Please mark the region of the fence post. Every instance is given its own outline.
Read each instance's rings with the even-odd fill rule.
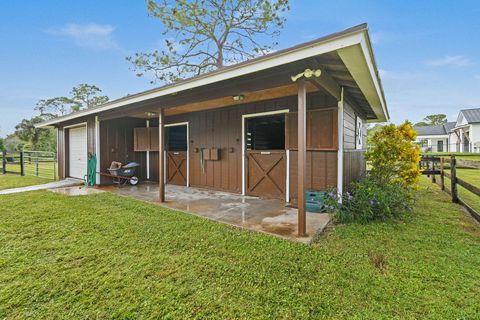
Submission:
[[[444,157],[440,158],[440,167],[441,171],[440,175],[441,185],[441,190],[444,191],[445,189],[444,171],[444,158],[442,158]]]
[[[36,176],[40,175],[39,174],[39,166],[38,159],[38,155],[37,153],[35,160],[36,158]]]
[[[23,149],[20,153],[20,172],[21,176],[24,176],[25,175],[24,168],[24,153]]]
[[[2,168],[3,174],[6,174],[7,173],[6,166],[7,163],[6,158],[6,150],[3,150],[2,155]]]
[[[456,160],[455,155],[452,155],[451,158],[450,168],[451,172],[451,188],[452,202],[457,203],[458,203],[458,193],[457,186],[456,167]]]
[[[431,176],[432,183],[436,183],[435,170],[436,169],[435,164],[435,159],[436,158],[432,157],[432,178]]]

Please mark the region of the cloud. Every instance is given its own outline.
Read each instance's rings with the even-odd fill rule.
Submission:
[[[118,49],[119,47],[112,37],[112,33],[116,28],[110,25],[102,25],[94,23],[89,23],[87,24],[68,24],[60,28],[52,28],[48,30],[48,33],[59,36],[71,39],[76,45],[80,47],[98,50]]]
[[[435,67],[446,66],[450,66],[461,67],[471,65],[472,63],[469,59],[461,55],[450,56],[448,55],[442,58],[434,59],[433,59],[426,62],[427,65]]]

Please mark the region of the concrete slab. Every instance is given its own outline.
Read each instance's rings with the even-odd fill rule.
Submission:
[[[30,186],[10,189],[0,190],[0,195],[7,194],[11,194],[31,191],[42,190],[67,187],[76,186],[84,184],[84,181],[80,179],[68,178],[66,179],[52,182],[44,184]]]
[[[72,187],[58,188],[52,189],[48,189],[48,191],[70,196],[81,196],[95,194],[104,192],[104,191],[100,189],[82,186],[76,186]]]
[[[289,207],[282,200],[268,199],[263,199],[224,192],[170,185],[166,186],[166,201],[163,205],[170,208],[186,212],[231,225],[274,235],[287,239],[309,244],[313,237],[323,230],[330,220],[329,214],[307,213],[307,237],[297,237],[297,210]],[[102,190],[107,190],[116,194],[127,196],[150,202],[158,203],[158,184],[143,183],[136,186],[125,186],[119,187],[115,186],[101,187]]]

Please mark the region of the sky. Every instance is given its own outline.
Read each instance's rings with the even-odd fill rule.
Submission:
[[[162,24],[148,15],[144,0],[103,1],[1,0],[0,5],[0,137],[15,131],[13,127],[23,119],[36,115],[34,108],[39,99],[68,95],[71,88],[81,83],[95,84],[112,99],[152,88],[151,79],[136,77],[125,57],[136,53],[163,48]],[[287,22],[279,37],[277,49],[285,48],[362,23],[367,21],[392,123],[399,123],[406,119],[417,122],[428,114],[443,113],[453,122],[460,109],[480,107],[480,5],[480,1],[396,1],[392,0],[374,1],[349,1],[291,0],[291,10],[286,14]]]

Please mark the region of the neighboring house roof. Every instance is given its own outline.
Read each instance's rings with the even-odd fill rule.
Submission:
[[[365,96],[365,101],[374,112],[372,120],[385,121],[389,119],[388,111],[383,90],[371,45],[367,24],[363,24],[295,46],[237,64],[224,67],[214,71],[160,87],[124,97],[119,99],[108,102],[95,108],[83,110],[61,117],[41,123],[36,127],[42,127],[55,124],[89,115],[94,115],[101,112],[144,102],[200,87],[264,70],[285,65],[308,58],[314,57],[333,52],[337,52],[352,75],[354,81],[351,85],[355,86],[360,94]],[[346,86],[346,92],[351,88]]]
[[[455,127],[456,122],[447,122],[447,123],[439,125],[429,126],[415,126],[414,129],[418,132],[418,136],[440,135],[447,135],[450,130]]]
[[[472,109],[468,109],[460,110],[460,111],[464,116],[468,123],[479,123],[480,121],[480,108],[474,108]]]

